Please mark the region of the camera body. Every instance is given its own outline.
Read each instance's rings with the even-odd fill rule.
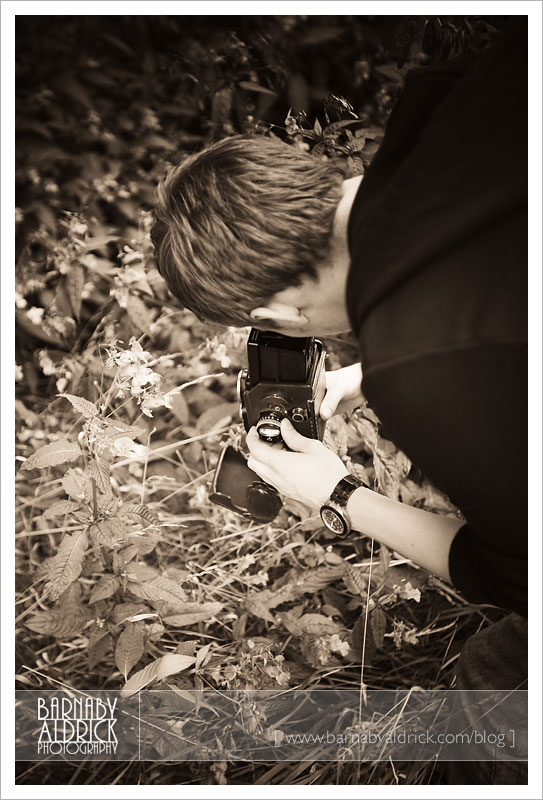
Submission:
[[[281,440],[280,422],[286,416],[301,434],[309,438],[322,439],[325,424],[319,416],[320,405],[325,393],[325,355],[322,343],[314,338],[287,337],[273,332],[262,332],[252,328],[247,344],[248,360],[248,370],[241,370],[238,380],[238,391],[243,422],[247,431],[254,425],[263,441],[271,443]]]
[[[252,328],[247,343],[248,367],[238,375],[238,393],[243,421],[246,431],[255,426],[261,439],[269,443],[282,442],[280,427],[282,418],[288,418],[301,435],[322,440],[325,424],[319,415],[320,406],[326,390],[325,373],[325,352],[321,342],[311,337],[287,337],[274,332],[262,332]],[[244,516],[262,522],[271,521],[283,505],[276,490],[247,467],[245,454],[230,445],[222,450],[213,480],[210,500]]]

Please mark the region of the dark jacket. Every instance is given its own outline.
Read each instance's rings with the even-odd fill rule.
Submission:
[[[352,327],[359,339],[363,369],[363,392],[383,423],[383,432],[462,510],[468,522],[455,536],[450,553],[450,574],[455,585],[473,602],[487,602],[526,614],[527,601],[527,17],[517,17],[481,55],[413,70],[388,125],[383,143],[361,184],[350,213],[348,233],[351,262],[346,298]]]

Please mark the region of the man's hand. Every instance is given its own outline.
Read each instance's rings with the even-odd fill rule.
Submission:
[[[320,416],[326,420],[337,413],[344,413],[353,409],[362,403],[363,399],[361,391],[362,370],[361,364],[359,363],[337,370],[326,372],[326,392],[320,408]]]
[[[331,451],[320,441],[305,437],[298,433],[288,419],[283,419],[281,425],[281,433],[288,450],[281,444],[271,445],[262,441],[253,426],[247,436],[247,445],[251,454],[247,465],[266,482],[274,486],[279,492],[317,510],[327,500],[339,480],[348,474],[348,470],[338,456]]]

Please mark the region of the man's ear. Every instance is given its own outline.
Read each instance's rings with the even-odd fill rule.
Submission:
[[[295,329],[306,325],[308,321],[306,316],[294,305],[272,301],[270,301],[267,306],[254,308],[250,313],[251,320],[258,322],[272,321],[277,327],[290,328]]]

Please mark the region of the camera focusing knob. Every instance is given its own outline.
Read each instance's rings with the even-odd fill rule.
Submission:
[[[284,415],[271,410],[261,413],[261,415],[256,424],[257,431],[261,439],[269,443],[274,443],[281,440],[281,420]]]

